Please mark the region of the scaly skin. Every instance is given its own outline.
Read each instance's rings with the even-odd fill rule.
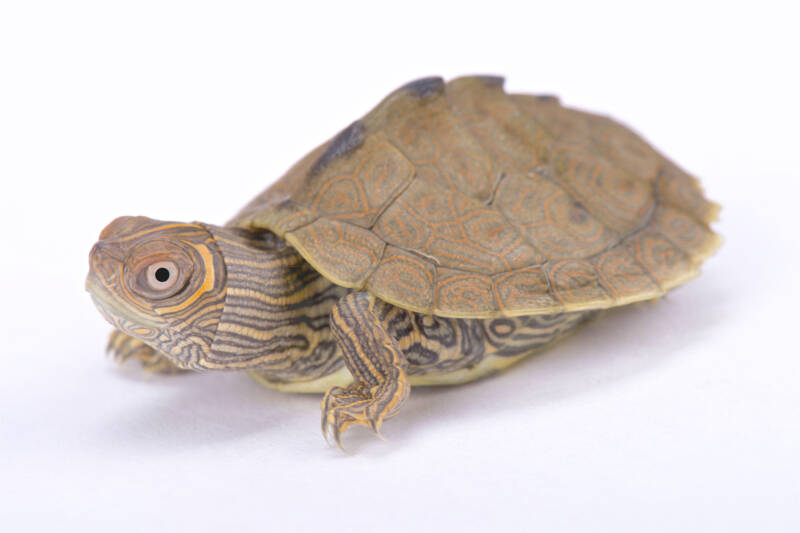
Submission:
[[[323,430],[339,444],[342,433],[352,424],[362,424],[378,432],[384,420],[396,414],[413,385],[451,384],[469,381],[506,367],[580,324],[591,313],[571,313],[495,319],[458,319],[419,314],[391,305],[365,292],[351,291],[329,282],[306,263],[298,253],[273,234],[195,224],[183,225],[138,218],[117,219],[105,232],[92,253],[88,287],[103,315],[118,328],[112,335],[109,348],[119,360],[137,359],[148,369],[165,373],[178,373],[185,370],[250,370],[263,383],[277,387],[293,385],[295,390],[312,392],[333,376],[342,376],[340,382],[328,389],[323,402]],[[182,289],[163,297],[152,289],[143,275],[151,264],[183,261],[187,243],[190,251],[201,245],[203,252],[195,254],[183,267],[191,272]],[[174,250],[170,255],[153,249],[154,241]]]

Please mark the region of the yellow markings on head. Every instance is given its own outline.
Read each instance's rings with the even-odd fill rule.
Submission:
[[[123,236],[125,237],[120,240],[124,242],[133,241],[141,237],[154,233],[160,233],[166,230],[178,228],[190,228],[196,230],[201,228],[195,225],[183,223],[171,223],[169,224],[163,224],[155,227],[151,227],[140,230],[135,233]]]
[[[212,290],[214,286],[215,274],[214,261],[211,252],[208,247],[203,245],[199,246],[187,241],[181,241],[185,244],[195,249],[200,255],[202,259],[204,267],[204,279],[202,284],[195,293],[191,295],[188,299],[174,306],[159,308],[157,309],[160,314],[177,312],[185,309],[196,301],[204,294]]]
[[[121,281],[117,286],[120,294],[123,295],[126,300],[148,310],[151,310],[151,304],[134,293],[130,291],[126,283]],[[117,267],[119,271],[119,280],[124,280],[124,270],[123,263],[119,263]],[[109,288],[112,293],[114,289]]]

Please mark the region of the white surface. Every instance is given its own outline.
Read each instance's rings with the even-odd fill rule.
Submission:
[[[751,7],[669,2],[650,8],[604,2],[542,6],[494,1],[445,9],[425,1],[326,7],[202,2],[52,2],[3,2],[0,12],[0,148],[2,260],[0,323],[0,520],[4,531],[410,531],[799,531],[800,355],[797,345],[800,183],[796,14],[767,1]],[[658,303],[617,311],[594,322],[554,349],[498,377],[458,388],[415,391],[399,416],[385,424],[386,443],[357,430],[346,436],[351,457],[324,446],[319,429],[319,397],[282,394],[261,388],[241,374],[210,374],[168,378],[145,375],[133,365],[119,369],[101,352],[108,329],[82,290],[87,251],[101,228],[120,213],[220,223],[310,149],[361,115],[395,87],[422,75],[503,72],[510,90],[560,94],[565,103],[608,113],[632,125],[682,166],[701,177],[710,197],[725,206],[717,229],[727,242],[699,277]]]

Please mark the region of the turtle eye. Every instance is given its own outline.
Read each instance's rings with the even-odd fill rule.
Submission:
[[[191,257],[182,249],[169,242],[159,240],[144,243],[131,252],[128,259],[126,281],[129,288],[136,294],[147,300],[163,300],[179,294],[193,278],[194,266]]]
[[[179,277],[178,267],[173,261],[159,261],[148,266],[146,273],[146,280],[148,285],[152,290],[160,292],[171,289],[176,283]]]

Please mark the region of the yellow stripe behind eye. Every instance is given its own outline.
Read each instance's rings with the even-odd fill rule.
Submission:
[[[159,226],[146,228],[130,235],[125,235],[120,241],[132,241],[151,233],[159,233],[165,230],[180,228],[201,229],[194,225],[182,223],[172,223],[170,224],[163,224]]]
[[[214,281],[215,273],[212,254],[206,246],[197,246],[189,242],[183,241],[186,244],[191,246],[196,249],[201,256],[203,261],[205,274],[204,280],[202,286],[190,297],[186,301],[174,306],[162,308],[158,308],[158,313],[169,313],[183,310],[194,302],[203,294],[210,291],[214,285]]]

